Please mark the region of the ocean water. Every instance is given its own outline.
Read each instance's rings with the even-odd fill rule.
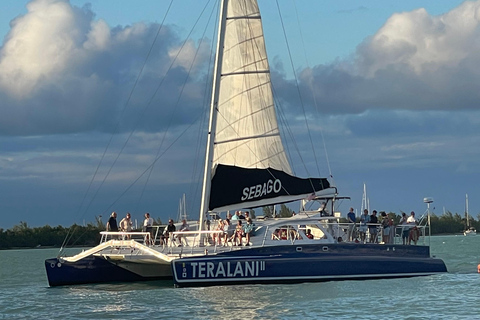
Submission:
[[[436,236],[431,238],[431,253],[444,260],[449,270],[448,274],[414,278],[381,280],[347,281],[338,281],[289,285],[251,285],[227,287],[189,288],[174,288],[170,281],[118,284],[101,284],[48,288],[43,259],[56,256],[58,249],[40,249],[0,251],[0,319],[213,319],[300,319],[304,318],[327,319],[480,319],[480,276],[477,272],[477,266],[480,262],[480,235],[471,237],[457,236]]]

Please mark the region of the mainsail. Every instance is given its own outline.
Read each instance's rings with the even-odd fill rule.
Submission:
[[[230,165],[245,168],[272,168],[291,174],[291,169],[285,154],[278,127],[272,94],[269,67],[266,52],[260,14],[256,1],[242,1],[229,1],[224,35],[225,39],[218,103],[213,165],[220,164]]]
[[[210,190],[208,210],[215,211],[223,211],[298,200],[330,186],[326,179],[301,179],[291,175],[292,171],[284,149],[278,126],[272,92],[269,66],[267,58],[259,8],[256,0],[223,1],[223,20],[220,24],[215,86],[212,98],[213,114],[213,151],[209,160],[212,179],[205,184]]]

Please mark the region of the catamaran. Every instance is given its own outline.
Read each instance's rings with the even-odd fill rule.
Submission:
[[[342,199],[333,183],[326,178],[301,178],[292,175],[291,167],[286,155],[278,126],[270,78],[270,70],[266,53],[261,17],[256,0],[221,0],[219,24],[202,192],[198,230],[172,232],[166,236],[157,231],[152,242],[150,233],[138,232],[102,232],[101,244],[72,257],[58,257],[46,260],[45,265],[50,286],[102,282],[171,279],[178,287],[255,283],[286,283],[314,281],[406,277],[429,275],[448,271],[443,261],[430,256],[429,246],[424,245],[410,246],[392,243],[385,244],[348,242],[349,224],[340,224],[336,206]],[[225,223],[217,218],[226,212],[290,202],[300,200],[304,203],[299,213],[289,218],[258,218],[251,221],[241,220],[243,224],[252,224],[249,238],[241,236],[241,229],[225,228]],[[320,204],[319,210],[304,210],[307,202]]]

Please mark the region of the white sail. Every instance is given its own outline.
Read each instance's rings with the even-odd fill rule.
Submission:
[[[225,40],[220,82],[214,153],[212,166],[219,164],[231,165],[246,168],[272,168],[291,174],[291,169],[284,150],[278,127],[271,87],[269,66],[267,59],[261,20],[257,2],[253,0],[229,1],[228,6],[224,38]]]

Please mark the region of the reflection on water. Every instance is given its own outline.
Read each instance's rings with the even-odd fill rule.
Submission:
[[[473,306],[477,305],[480,276],[477,272],[477,266],[480,261],[480,237],[440,236],[432,238],[432,254],[444,260],[450,273],[427,277],[385,280],[347,281],[285,285],[253,285],[174,289],[172,281],[98,284],[48,288],[43,262],[45,258],[57,256],[58,249],[14,250],[0,252],[0,319],[63,319],[67,318],[84,319],[161,319],[165,318],[186,319],[265,319],[310,318],[360,319],[383,318],[396,319],[415,318],[474,318],[478,316]]]

